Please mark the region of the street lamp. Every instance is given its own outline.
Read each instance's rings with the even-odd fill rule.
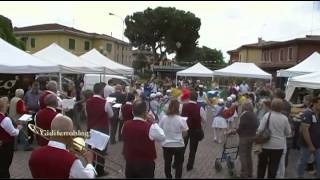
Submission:
[[[122,41],[124,41],[124,25],[125,23],[124,19],[120,16],[113,13],[108,13],[110,16],[114,16],[120,18],[123,24],[123,30],[122,37]]]

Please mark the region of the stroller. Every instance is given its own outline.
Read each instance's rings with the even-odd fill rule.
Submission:
[[[215,163],[215,169],[218,173],[219,172],[222,170],[222,163],[225,161],[228,169],[228,172],[231,177],[235,177],[236,173],[235,172],[235,163],[234,163],[237,158],[239,149],[238,143],[239,145],[239,139],[237,134],[235,133],[230,134],[230,133],[226,135],[226,139],[224,145],[223,143],[223,148],[221,156],[216,158]]]

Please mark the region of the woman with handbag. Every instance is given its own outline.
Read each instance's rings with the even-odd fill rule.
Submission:
[[[266,114],[261,121],[259,127],[257,131],[257,135],[255,141],[255,142],[262,145],[262,151],[259,155],[258,160],[258,167],[257,178],[264,178],[265,176],[266,169],[268,169],[268,178],[275,178],[279,165],[280,160],[284,149],[286,149],[286,137],[291,134],[291,130],[289,122],[287,117],[281,113],[283,106],[283,100],[276,98],[274,98],[271,103],[271,112]]]

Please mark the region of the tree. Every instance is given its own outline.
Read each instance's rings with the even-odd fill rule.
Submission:
[[[137,12],[132,15],[127,16],[125,19],[126,27],[125,32],[125,36],[129,39],[133,46],[139,48],[137,49],[144,50],[150,48],[153,54],[155,62],[152,64],[158,63],[161,59],[165,58],[167,54],[170,54],[176,52],[177,54],[176,58],[182,59],[187,56],[190,56],[194,51],[197,44],[197,39],[200,37],[198,33],[201,25],[200,19],[196,17],[193,13],[175,9],[176,8],[170,8],[158,7],[155,9],[148,8],[142,12]]]
[[[196,62],[200,62],[205,65],[207,66],[222,65],[226,64],[223,59],[223,53],[220,51],[222,50],[212,49],[211,48],[204,46],[200,47],[196,47],[195,51],[194,52],[191,56],[187,57],[182,61],[178,61],[178,64],[182,65],[191,64],[195,64]]]
[[[139,53],[138,55],[137,53],[137,57],[132,63],[132,67],[135,69],[139,70],[143,68],[144,68],[147,63],[147,59],[145,55],[143,53]]]
[[[13,32],[13,28],[12,25],[11,20],[1,15],[0,16],[0,38],[1,38],[13,45],[23,50],[25,50],[25,46],[24,42],[16,38],[16,37]]]

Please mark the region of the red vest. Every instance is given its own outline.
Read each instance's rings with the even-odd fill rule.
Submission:
[[[57,112],[56,112],[51,109],[46,107],[46,108],[40,110],[36,115],[36,122],[37,126],[45,130],[50,130],[51,128],[51,123],[53,119],[57,114]],[[44,146],[48,144],[48,140],[45,139],[38,135],[36,135],[37,141],[39,146]]]
[[[183,105],[181,116],[186,117],[188,117],[187,122],[189,129],[200,129],[201,127],[201,121],[200,110],[200,106],[197,104],[192,103],[188,103]]]
[[[121,110],[123,119],[123,123],[124,122],[128,120],[132,120],[134,117],[132,111],[132,106],[133,108],[132,104],[125,104],[121,106]]]
[[[89,129],[96,128],[108,128],[108,115],[106,111],[105,113],[105,108],[106,100],[98,97],[92,97],[88,99],[86,103],[87,119],[87,126]]]
[[[60,149],[53,147],[47,146],[43,146],[33,151],[30,157],[29,162],[29,167],[32,174],[33,178],[50,179],[68,179],[72,165],[77,158],[72,154],[66,150]]]
[[[44,91],[43,94],[40,95],[39,99],[39,103],[40,109],[42,109],[46,108],[46,105],[44,104],[44,100],[47,95],[52,93],[48,91]]]
[[[157,158],[156,157],[156,153],[154,141],[151,141],[149,137],[149,131],[152,124],[147,122],[145,122],[138,120],[131,120],[125,122],[123,128],[122,134],[124,143],[123,150],[123,151],[126,161],[152,161]]]
[[[4,130],[6,129],[3,129],[0,125],[0,141],[4,142],[4,143],[13,141],[14,139],[14,137],[9,134]],[[1,112],[0,114],[0,124],[1,124],[3,120],[4,120],[6,116],[4,116]]]

